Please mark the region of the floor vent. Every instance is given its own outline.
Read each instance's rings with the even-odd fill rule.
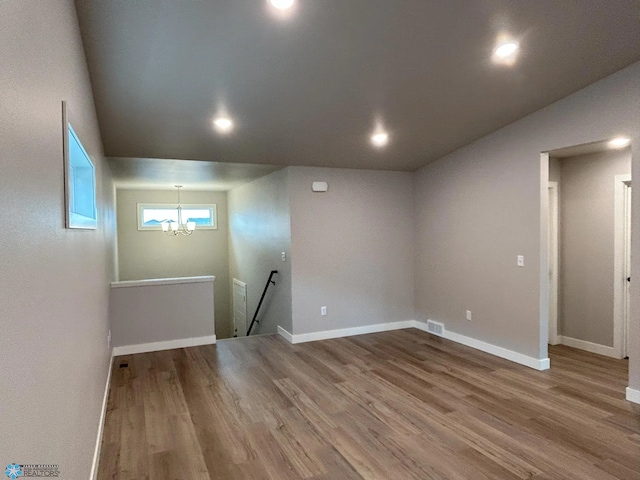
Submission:
[[[443,323],[435,322],[431,320],[427,320],[427,331],[430,333],[435,334],[433,335],[443,336],[444,332],[444,325]]]
[[[120,363],[119,368],[126,368],[128,367],[128,363]]]

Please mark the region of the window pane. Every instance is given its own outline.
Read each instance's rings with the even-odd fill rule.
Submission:
[[[183,222],[195,222],[196,226],[212,226],[212,209],[191,209],[183,208],[182,212]]]
[[[159,225],[164,222],[169,221],[178,222],[178,216],[177,209],[155,208],[143,208],[143,220],[142,222],[143,226],[154,226]]]
[[[178,222],[178,211],[176,206],[165,204],[138,204],[138,228],[143,230],[147,229],[156,230],[161,230],[161,224],[165,222]],[[216,220],[216,204],[190,204],[182,207],[182,211],[181,222],[185,224],[188,222],[195,222],[196,228],[213,229],[217,229]]]
[[[94,220],[96,219],[95,190],[94,171],[92,163],[70,124],[68,124],[69,186],[69,202],[70,214],[76,214]]]

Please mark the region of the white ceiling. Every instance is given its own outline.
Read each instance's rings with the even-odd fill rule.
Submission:
[[[618,70],[640,59],[640,0],[300,0],[289,18],[274,15],[265,0],[76,0],[106,155],[112,157],[206,160],[216,162],[286,165],[304,165],[401,170],[415,169]],[[521,54],[513,67],[497,66],[489,60],[497,36],[507,31],[521,42]],[[211,127],[211,117],[225,109],[238,126],[231,136],[220,136]],[[376,151],[368,141],[377,120],[391,133],[388,147]]]

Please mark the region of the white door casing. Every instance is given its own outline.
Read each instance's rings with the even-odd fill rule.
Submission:
[[[549,191],[548,242],[549,284],[549,319],[548,324],[549,330],[548,343],[552,345],[556,345],[560,343],[558,331],[558,290],[559,268],[559,206],[558,202],[559,196],[559,189],[558,182],[549,182],[548,193]]]
[[[623,331],[622,354],[623,358],[629,357],[629,339],[630,307],[630,290],[631,268],[631,208],[632,189],[631,182],[627,182],[625,192],[625,212],[624,216],[625,220],[625,272],[624,276],[627,280],[625,283],[625,297],[624,302],[625,310],[623,320]]]
[[[613,314],[614,322],[614,349],[618,358],[623,358],[628,354],[627,344],[629,317],[629,283],[627,279],[631,277],[630,264],[631,207],[631,175],[615,175],[614,182],[614,274],[614,310]]]

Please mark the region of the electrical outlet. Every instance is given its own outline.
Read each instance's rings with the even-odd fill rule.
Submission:
[[[470,310],[466,310],[466,320],[471,321],[472,319],[472,312]]]
[[[321,314],[322,316],[326,316],[327,314],[327,308],[326,306],[322,306],[321,309]]]

